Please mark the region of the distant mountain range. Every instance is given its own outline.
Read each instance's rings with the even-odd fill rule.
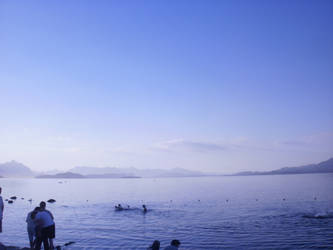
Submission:
[[[35,174],[31,169],[24,165],[15,161],[11,161],[6,163],[0,164],[0,175],[4,177],[8,177],[12,178],[19,177],[33,177]]]
[[[35,178],[145,178],[168,177],[192,177],[205,176],[205,174],[201,172],[197,171],[192,171],[180,168],[175,168],[170,170],[152,169],[148,169],[142,170],[134,168],[125,168],[105,167],[101,168],[93,167],[75,167],[64,173],[51,174],[45,175],[40,175]]]
[[[313,164],[296,167],[286,167],[279,169],[271,171],[248,171],[240,172],[232,175],[240,176],[259,175],[274,175],[293,174],[297,174],[318,173],[333,173],[333,158],[330,158],[329,160],[321,162],[317,164]]]
[[[133,168],[124,168],[106,167],[102,168],[92,167],[75,167],[66,172],[60,172],[56,170],[51,170],[53,171],[43,173],[33,172],[30,168],[26,166],[21,163],[15,161],[11,161],[6,163],[0,164],[0,177],[11,178],[33,177],[40,178],[128,178],[171,177],[184,177],[203,176],[207,175],[198,171],[192,171],[180,168],[175,168],[170,170],[154,169],[144,169],[144,170]]]
[[[73,179],[92,178],[96,179],[105,178],[141,178],[139,177],[126,175],[116,174],[98,174],[84,175],[76,173],[69,172],[65,172],[65,173],[52,174],[46,175],[39,175],[35,177],[38,178],[52,178],[56,179],[69,178]]]
[[[110,167],[98,168],[94,167],[80,166],[81,167],[76,167],[69,170],[70,172],[92,177],[95,178],[101,178],[105,177],[110,178],[124,177],[131,178],[140,177],[144,178],[161,177],[191,177],[204,176],[207,174],[197,171],[193,171],[180,168],[174,168],[170,170],[156,169],[147,169],[125,168],[120,168]]]
[[[212,176],[217,176],[220,174],[209,174],[198,171],[193,171],[180,168],[174,168],[169,170],[159,169],[147,169],[125,168],[105,167],[101,168],[84,166],[75,167],[66,172],[61,173],[56,170],[52,170],[52,172],[47,174],[34,172],[28,167],[15,161],[0,164],[0,177],[10,178],[23,177],[50,178],[125,178],[148,178],[171,177],[189,177]],[[287,167],[271,171],[249,171],[241,172],[231,175],[234,176],[263,175],[299,174],[314,173],[333,173],[333,158],[316,164],[312,164],[298,167]]]

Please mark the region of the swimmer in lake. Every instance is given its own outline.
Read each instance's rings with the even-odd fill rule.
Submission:
[[[123,206],[122,208],[121,204],[119,204],[115,206],[115,209],[118,210],[123,210]]]
[[[146,205],[142,205],[143,209],[143,212],[146,213],[147,211]]]

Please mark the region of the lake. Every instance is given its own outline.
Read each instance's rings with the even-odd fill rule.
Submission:
[[[333,174],[306,174],[298,175],[251,176],[135,179],[0,179],[0,185],[3,189],[2,196],[5,199],[15,195],[19,198],[12,204],[5,203],[3,226],[3,232],[0,236],[0,243],[24,247],[29,245],[25,220],[27,213],[44,200],[55,199],[57,203],[47,204],[47,208],[55,215],[56,233],[55,246],[71,241],[77,242],[66,249],[145,249],[156,239],[161,241],[162,250],[173,238],[182,242],[180,249],[286,249],[333,248]],[[115,211],[114,206],[119,203],[129,205],[131,209],[126,211]],[[145,215],[142,211],[142,204],[146,204],[149,210]]]

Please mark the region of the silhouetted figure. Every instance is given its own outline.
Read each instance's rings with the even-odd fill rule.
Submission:
[[[148,211],[146,207],[146,205],[142,205],[143,209],[143,212],[146,213]]]
[[[54,248],[53,245],[53,240],[55,237],[55,227],[54,218],[51,212],[45,209],[46,208],[46,204],[43,200],[40,204],[40,212],[39,210],[36,216],[36,222],[38,229],[38,233],[41,237],[37,237],[36,244],[36,250],[40,250],[41,246],[42,241],[43,242],[44,248],[46,250],[51,249],[48,247]]]
[[[33,249],[36,242],[37,237],[36,228],[35,218],[40,208],[39,207],[35,207],[35,208],[33,211],[29,212],[26,219],[27,227],[28,236],[29,238],[30,248]]]
[[[3,217],[4,205],[3,200],[1,195],[2,189],[0,186],[0,233],[2,233],[2,221]]]
[[[160,248],[160,241],[156,240],[155,240],[152,245],[147,249],[150,250],[159,250]]]
[[[178,249],[180,245],[181,244],[179,240],[175,239],[171,241],[170,246],[168,246],[163,250],[178,250]]]

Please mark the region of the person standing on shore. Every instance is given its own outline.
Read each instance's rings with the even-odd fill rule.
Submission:
[[[0,233],[2,233],[2,221],[3,217],[4,205],[3,200],[1,195],[2,189],[0,186]]]
[[[35,218],[39,210],[39,207],[36,207],[33,211],[29,212],[26,219],[27,225],[27,230],[30,244],[30,248],[33,249],[36,242],[37,235],[36,231],[36,227]]]
[[[36,216],[36,220],[37,226],[39,229],[41,237],[37,237],[37,240],[35,248],[36,250],[40,250],[41,248],[41,244],[43,241],[44,249],[46,250],[50,249],[54,249],[53,242],[54,237],[55,239],[55,227],[54,218],[51,212],[45,209],[46,208],[46,204],[43,200],[40,204],[40,209],[37,214]]]

